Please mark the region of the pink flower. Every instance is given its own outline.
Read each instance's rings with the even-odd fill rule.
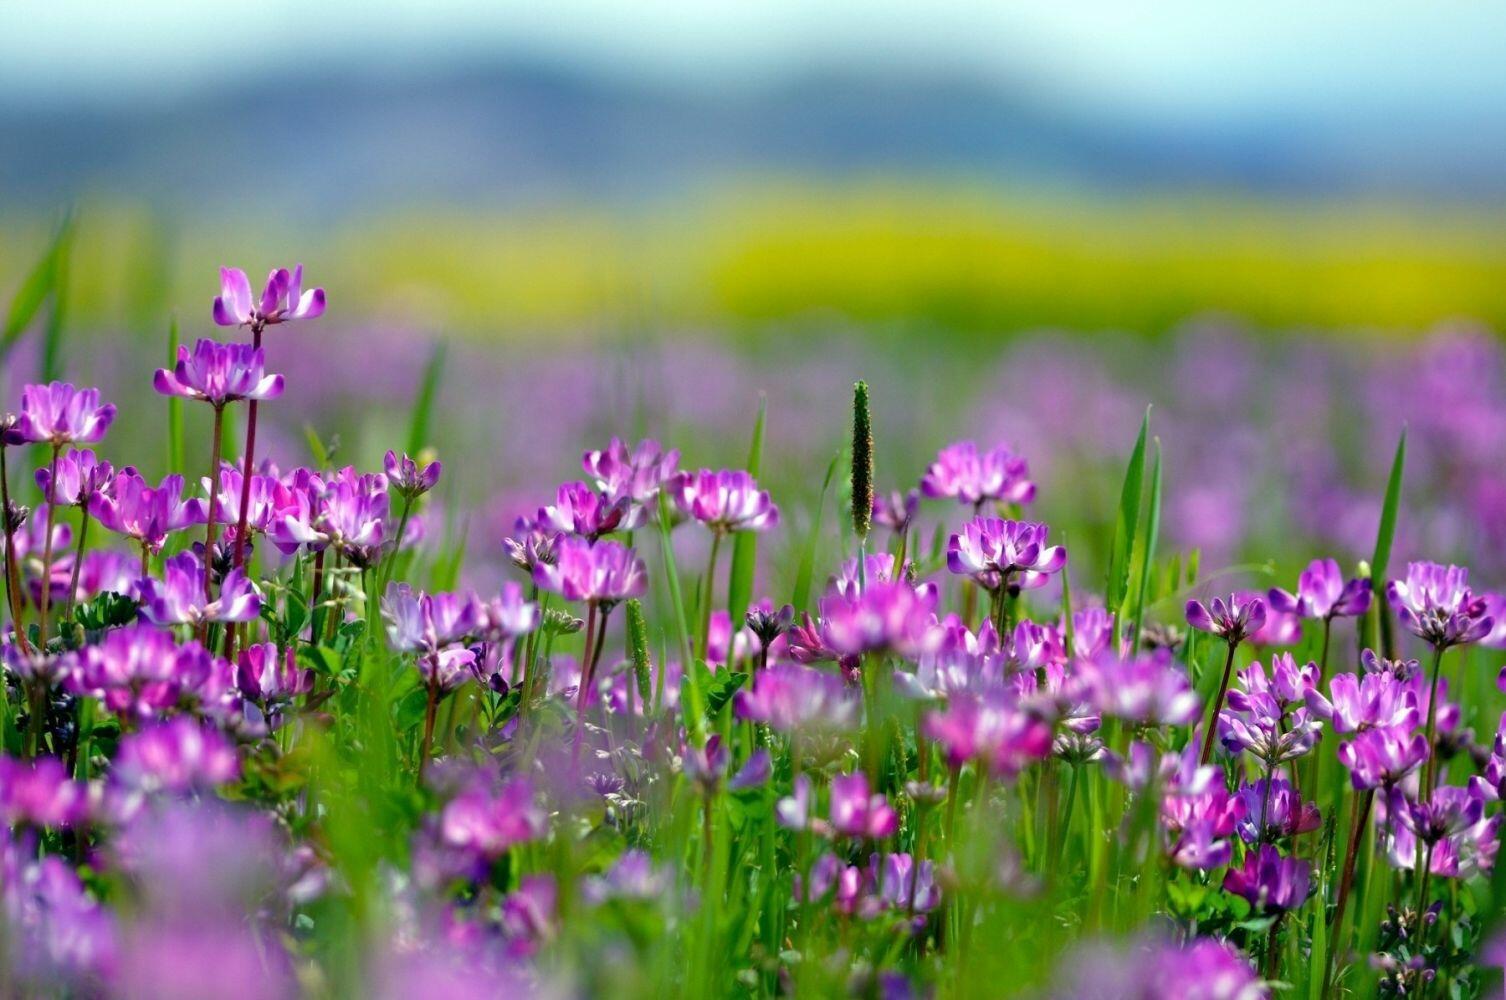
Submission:
[[[561,540],[555,564],[537,563],[533,571],[534,580],[541,588],[562,594],[568,601],[615,602],[642,595],[647,590],[647,570],[630,547],[606,539],[593,545],[583,538],[567,537]]]
[[[973,441],[962,441],[943,448],[922,479],[920,487],[925,496],[935,498],[950,498],[977,506],[988,499],[1023,504],[1034,500],[1036,485],[1028,479],[1029,472],[1027,462],[1003,445],[981,454]]]
[[[213,319],[220,326],[249,326],[256,329],[293,320],[316,318],[324,312],[326,302],[323,288],[302,291],[302,264],[297,264],[291,272],[283,267],[270,273],[259,301],[253,303],[250,282],[244,271],[233,268],[221,268],[221,295],[215,298],[213,306]]]
[[[898,830],[898,815],[882,794],[871,794],[868,779],[862,772],[847,775],[836,775],[831,782],[830,818],[832,827],[838,835],[879,840],[892,835]]]
[[[669,485],[672,497],[681,511],[716,531],[763,531],[778,525],[779,512],[766,491],[762,491],[752,476],[745,471],[703,469],[698,472],[680,472]]]
[[[280,397],[284,388],[283,376],[264,374],[264,350],[240,344],[223,344],[200,338],[191,351],[186,345],[179,347],[175,366],[171,369],[157,369],[153,387],[161,394],[208,402],[218,408],[238,400],[266,400]]]
[[[14,432],[22,441],[45,443],[58,447],[70,444],[91,444],[101,440],[116,415],[116,407],[112,404],[101,405],[99,389],[94,388],[76,389],[71,383],[53,382],[46,385],[28,385],[23,388],[21,410]]]
[[[225,576],[216,599],[206,600],[204,570],[198,556],[191,551],[185,551],[167,560],[161,581],[147,576],[140,581],[141,613],[144,620],[160,626],[185,625],[197,626],[207,622],[243,622],[255,620],[260,615],[261,597],[255,586],[241,569],[233,569]]]

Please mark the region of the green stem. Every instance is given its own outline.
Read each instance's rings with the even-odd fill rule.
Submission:
[[[1421,791],[1421,799],[1426,802],[1430,802],[1436,779],[1436,762],[1437,752],[1434,740],[1439,677],[1443,652],[1443,646],[1435,646],[1431,670],[1430,691],[1425,733],[1428,756],[1424,773],[1424,782]]]
[[[709,636],[711,613],[713,604],[716,572],[723,532],[720,528],[714,528],[704,587],[704,598],[702,602],[699,641],[699,657],[702,661],[706,660],[709,649]]]
[[[1199,763],[1206,766],[1210,759],[1219,715],[1229,682],[1235,655],[1236,643],[1229,641],[1226,660],[1219,688],[1208,721]]]
[[[63,618],[64,622],[70,621],[73,615],[85,550],[90,517],[86,508],[81,507],[82,517],[78,542],[76,547],[74,563],[71,575],[67,601]]]
[[[20,580],[15,556],[14,533],[10,520],[10,501],[5,457],[6,448],[0,444],[0,520],[3,524],[5,545],[5,581],[8,603],[18,647],[23,654],[29,654],[29,644],[26,636],[20,601]]]

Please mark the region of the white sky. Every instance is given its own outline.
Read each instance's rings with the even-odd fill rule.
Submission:
[[[730,2],[647,0],[323,0],[0,0],[0,101],[171,100],[187,90],[299,64],[424,67],[463,57],[514,54],[542,56],[684,87],[733,87],[766,82],[811,67],[853,66],[874,71],[895,67],[964,72],[1021,82],[1096,109],[1168,118],[1263,112],[1368,115],[1421,111],[1447,117],[1506,112],[1506,4],[1485,0],[1304,0],[1148,0],[1061,0],[952,2],[948,0],[765,0]]]

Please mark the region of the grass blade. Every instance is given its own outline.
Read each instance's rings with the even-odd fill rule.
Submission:
[[[751,601],[756,567],[758,532],[742,531],[734,534],[733,551],[729,576],[727,609],[731,616],[734,630],[740,628],[742,616]],[[766,420],[767,400],[761,393],[746,469],[756,478],[760,473]]]
[[[699,687],[684,600],[670,534],[671,517],[666,493],[661,491],[658,498],[659,508],[658,523],[665,574],[684,666],[683,681],[687,706],[686,723],[696,746],[701,745],[702,729],[703,701]]]
[[[792,603],[797,612],[807,610],[809,603],[809,598],[825,503],[831,483],[841,462],[842,453],[838,452],[833,458],[826,472],[810,532],[805,544],[799,565]]]
[[[1386,607],[1386,595],[1387,569],[1393,543],[1401,491],[1405,460],[1407,431],[1404,425],[1398,442],[1389,477],[1378,530],[1376,545],[1371,563],[1371,582],[1374,595],[1373,605],[1378,622],[1381,642],[1385,654],[1389,659],[1395,653],[1390,620]]]
[[[61,347],[66,313],[73,227],[71,213],[63,222],[53,251],[51,289],[52,304],[43,333],[41,368],[41,381],[46,383],[62,378]]]
[[[1105,592],[1106,606],[1110,609],[1120,609],[1124,601],[1128,585],[1129,566],[1140,518],[1140,506],[1143,487],[1145,455],[1150,409],[1147,407],[1125,475],[1116,520]],[[1121,624],[1116,617],[1115,630],[1117,640]]]
[[[47,250],[26,275],[12,300],[4,325],[0,330],[0,361],[4,358],[33,321],[43,305],[53,296],[58,286],[58,262],[71,235],[72,223],[71,216],[66,216],[55,232]]]
[[[167,398],[168,414],[168,471],[182,470],[186,467],[182,404],[183,398],[170,394]],[[169,346],[167,367],[171,368],[175,363],[180,340],[179,324],[175,313],[169,322]]]
[[[434,405],[446,358],[446,346],[442,341],[435,345],[431,354],[411,413],[407,443],[407,454],[416,456],[431,443],[429,437]]]
[[[1137,649],[1143,620],[1149,579],[1154,569],[1162,502],[1162,458],[1160,441],[1157,437],[1154,441],[1154,456],[1152,468],[1149,503],[1146,513],[1142,549],[1133,615],[1132,649]]]

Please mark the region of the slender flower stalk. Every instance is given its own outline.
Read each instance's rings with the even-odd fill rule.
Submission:
[[[858,541],[859,586],[865,585],[864,573],[867,539],[871,527],[874,498],[873,472],[874,458],[867,382],[859,381],[854,384],[851,455],[851,517],[854,533]]]
[[[9,490],[6,453],[10,445],[23,443],[24,439],[17,428],[17,418],[11,414],[0,414],[0,526],[4,533],[5,581],[7,600],[16,642],[23,655],[29,654],[29,642],[26,636],[20,601],[21,594],[15,542],[15,526],[12,521],[12,508]]]

